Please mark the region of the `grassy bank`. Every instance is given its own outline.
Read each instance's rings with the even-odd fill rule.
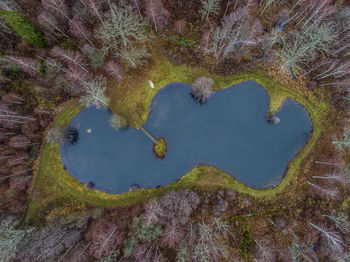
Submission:
[[[175,66],[159,54],[155,54],[156,59],[151,67],[142,74],[133,75],[118,83],[110,83],[108,93],[111,98],[111,110],[116,113],[127,118],[130,124],[135,127],[139,127],[145,123],[147,119],[152,98],[160,88],[171,82],[177,81],[191,84],[199,76],[205,75],[213,78],[215,82],[214,89],[222,89],[246,80],[254,80],[265,87],[271,98],[271,105],[275,110],[279,108],[285,99],[289,97],[294,99],[305,107],[309,112],[313,122],[314,128],[313,134],[307,145],[303,148],[289,166],[282,183],[276,187],[260,190],[251,188],[243,184],[229,175],[213,167],[201,165],[194,168],[175,183],[160,188],[148,189],[141,189],[131,193],[118,194],[109,194],[96,190],[87,190],[82,183],[71,176],[63,168],[58,145],[44,144],[41,149],[40,158],[37,160],[31,200],[23,223],[30,223],[48,214],[44,212],[49,207],[59,207],[70,203],[76,206],[87,206],[114,207],[134,204],[144,202],[153,197],[158,196],[171,189],[188,188],[204,191],[214,191],[220,188],[227,188],[256,197],[272,197],[279,193],[283,192],[285,188],[291,184],[292,179],[300,168],[303,161],[312,149],[320,135],[322,131],[322,124],[327,108],[326,104],[315,97],[308,91],[301,91],[292,87],[285,87],[270,79],[261,72],[246,73],[224,77],[210,74],[203,69],[184,66]],[[66,126],[81,108],[76,101],[70,101],[59,110],[53,125],[62,125]],[[156,89],[151,89],[147,83],[148,78],[155,83]]]

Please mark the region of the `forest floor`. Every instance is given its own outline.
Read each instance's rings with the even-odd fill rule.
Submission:
[[[193,83],[197,77],[205,75],[214,79],[214,90],[226,88],[243,81],[253,80],[264,86],[270,96],[270,107],[277,111],[281,106],[286,98],[292,98],[301,104],[308,110],[314,126],[313,134],[308,143],[299,153],[290,164],[282,182],[274,188],[260,189],[254,189],[247,186],[217,168],[201,165],[194,168],[176,182],[160,188],[142,189],[122,194],[110,194],[91,189],[86,189],[84,184],[74,178],[63,168],[58,145],[43,144],[40,155],[36,163],[34,181],[31,189],[29,205],[23,219],[24,225],[38,223],[42,220],[53,215],[62,214],[67,214],[92,207],[114,207],[131,205],[145,202],[151,198],[162,195],[169,190],[182,188],[195,189],[202,192],[214,192],[219,189],[229,189],[258,198],[276,198],[278,194],[289,192],[296,193],[295,188],[299,186],[297,179],[292,179],[303,169],[303,165],[308,165],[310,161],[304,161],[313,150],[322,132],[328,109],[325,96],[314,96],[310,90],[297,88],[292,85],[286,87],[274,81],[264,73],[259,71],[222,76],[210,73],[205,69],[196,66],[174,65],[159,52],[152,48],[152,65],[141,71],[129,72],[121,82],[110,82],[107,92],[111,99],[110,108],[114,113],[127,119],[130,126],[140,128],[146,121],[149,113],[152,99],[159,89],[172,82]],[[61,106],[51,127],[60,125],[67,126],[73,117],[80,111],[81,107],[76,100],[71,100]],[[156,87],[152,90],[148,85],[148,80],[152,80]]]

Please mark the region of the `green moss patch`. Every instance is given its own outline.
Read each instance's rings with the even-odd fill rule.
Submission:
[[[37,30],[33,23],[29,21],[26,17],[21,15],[17,12],[11,11],[0,10],[0,15],[3,20],[15,31],[17,35],[25,39],[28,43],[36,47],[43,48],[46,46],[46,41],[44,37],[41,32]]]

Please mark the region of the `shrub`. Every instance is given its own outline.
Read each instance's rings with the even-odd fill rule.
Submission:
[[[22,37],[30,44],[36,46],[34,47],[44,48],[46,45],[46,41],[41,32],[38,31],[35,27],[33,23],[32,23],[25,17],[16,12],[12,11],[8,11],[0,10],[0,15],[3,20],[21,37]]]

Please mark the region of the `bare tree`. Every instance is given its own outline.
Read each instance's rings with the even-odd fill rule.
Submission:
[[[199,198],[198,194],[193,191],[183,190],[176,191],[171,191],[165,195],[159,200],[162,207],[164,211],[164,216],[160,218],[160,223],[163,224],[167,221],[169,222],[173,219],[176,219],[180,224],[185,225],[188,221],[189,217],[193,211],[197,208],[200,202],[200,198]]]
[[[164,243],[170,248],[173,248],[183,237],[184,236],[184,232],[183,228],[179,225],[175,219],[172,219],[170,223],[166,223],[165,229],[163,233],[163,239]]]
[[[39,65],[37,60],[32,58],[15,56],[7,56],[7,57],[9,60],[10,61],[16,65],[22,70],[30,75],[34,77],[38,75],[39,73]]]
[[[12,93],[8,93],[2,96],[1,100],[8,104],[9,104],[13,105],[11,104],[19,105],[23,104],[24,99],[23,99],[19,94],[15,93],[10,92]]]
[[[264,2],[265,2],[263,10],[261,11],[261,15],[262,14],[273,5],[276,4],[281,4],[285,2],[285,0],[264,0],[260,2],[260,4]]]
[[[2,128],[0,128],[0,140],[3,140],[9,138],[11,136],[17,134],[13,132],[12,132],[9,130]],[[1,160],[1,156],[0,158]]]
[[[65,0],[42,0],[41,3],[45,10],[49,11],[50,12],[59,17],[62,17],[68,20],[69,20],[69,15],[68,10],[69,10],[64,1]]]
[[[102,106],[107,107],[109,103],[109,97],[108,99],[105,95],[106,85],[106,80],[103,76],[98,76],[91,80],[86,81],[82,81],[82,83],[84,90],[84,94],[80,97],[80,102],[86,106],[90,106],[93,105],[97,107],[101,107]]]
[[[57,126],[59,127],[54,127],[49,130],[46,136],[46,141],[50,143],[54,143],[59,144],[62,140],[64,138],[65,128],[62,126]]]
[[[145,205],[145,213],[144,217],[146,225],[149,226],[152,224],[156,224],[159,222],[160,218],[161,217],[165,215],[162,207],[159,202],[160,201],[154,200],[151,201]]]
[[[191,91],[192,94],[197,101],[201,103],[205,103],[211,96],[213,92],[212,89],[213,83],[214,83],[212,79],[208,77],[199,77],[192,86]]]
[[[114,113],[109,120],[109,125],[113,128],[118,131],[125,129],[127,126],[126,120],[123,118],[118,116],[117,117]]]
[[[156,31],[161,30],[169,23],[170,17],[171,16],[169,12],[164,8],[162,0],[147,0],[146,3],[145,10],[146,14],[146,18],[150,20],[154,25]]]
[[[342,152],[346,149],[350,147],[350,129],[349,127],[345,127],[341,138],[335,138],[333,139],[332,144],[335,145],[336,149],[341,152]]]
[[[84,243],[79,244],[75,246],[73,251],[67,259],[66,262],[82,262],[89,261],[89,259],[91,259],[90,255],[86,252],[91,243],[90,241],[88,244]],[[111,262],[113,261],[109,261],[107,262]]]
[[[16,250],[18,245],[23,238],[25,237],[26,233],[31,231],[32,229],[27,230],[27,231],[19,229],[15,229],[16,224],[13,217],[7,217],[0,222],[0,250],[1,258],[3,262],[7,262],[11,261],[11,259],[15,257]]]
[[[123,237],[117,225],[107,221],[103,219],[99,219],[95,224],[92,229],[92,237],[91,244],[89,248],[89,253],[95,257],[99,259],[106,256],[110,255],[113,251],[115,247],[121,244],[123,240]]]
[[[261,26],[259,22],[254,20],[250,14],[247,8],[239,8],[227,16],[224,17],[221,27],[211,28],[210,32],[211,32],[209,43],[205,51],[205,52],[212,53],[217,60],[225,58],[228,55],[238,51],[242,48],[246,46],[257,45],[257,40],[256,38],[261,29]]]
[[[292,243],[289,249],[290,255],[293,262],[295,261],[295,262],[299,261],[312,262],[317,261],[318,256],[316,254],[311,248],[302,243],[299,243],[297,238]]]
[[[335,168],[330,170],[323,176],[313,176],[311,177],[321,179],[331,182],[329,183],[336,182],[337,182],[341,184],[345,184],[346,182],[346,178],[345,180],[344,173],[340,170]]]
[[[29,157],[28,153],[24,152],[18,152],[13,156],[9,158],[8,158],[7,162],[9,167],[15,166],[20,164],[24,164],[29,161]]]
[[[31,142],[25,135],[16,135],[18,136],[14,136],[9,139],[8,144],[10,147],[18,149],[26,149],[30,146]]]
[[[332,53],[332,49],[338,40],[339,32],[338,27],[335,22],[332,21],[327,17],[335,11],[328,0],[323,0],[319,1],[309,1],[307,5],[302,10],[298,16],[298,21],[296,26],[300,27],[300,31],[290,33],[287,37],[283,39],[283,50],[280,55],[282,62],[282,67],[286,70],[293,71],[293,70],[304,73],[306,67],[310,73],[309,65],[314,62],[321,54],[325,55],[329,55]]]
[[[81,228],[85,228],[87,224],[87,216],[82,215],[77,218],[63,219],[56,219],[50,222],[50,224],[28,234],[20,243],[17,249],[16,255],[16,259],[20,261],[28,260],[33,262],[40,261],[59,261],[61,255],[62,255],[79,241],[82,239],[82,232]]]
[[[73,35],[81,39],[86,39],[84,40],[88,41],[93,47],[94,45],[91,39],[92,38],[92,34],[86,27],[83,23],[80,17],[76,15],[69,22],[70,30]]]
[[[107,61],[104,67],[105,72],[110,76],[115,78],[119,80],[122,80],[124,78],[124,74],[121,67],[115,62],[111,60],[110,60],[108,61]]]
[[[143,19],[140,9],[140,7],[141,3],[142,5],[141,0],[132,0],[132,3],[136,8],[139,14],[141,20],[142,19]]]
[[[39,14],[38,19],[39,23],[46,27],[48,29],[55,33],[55,31],[56,29],[59,33],[67,38],[69,38],[69,37],[60,26],[56,18],[48,12],[46,11],[44,11]]]
[[[350,61],[349,59],[345,60],[341,60],[337,59],[339,60],[327,60],[323,63],[320,65],[324,65],[324,69],[315,76],[315,78],[321,80],[327,78],[333,78],[337,79],[349,76],[350,65]]]
[[[6,104],[0,102],[0,125],[1,125],[5,128],[13,128],[19,125],[19,124],[23,124],[27,121],[33,121],[36,119],[35,118],[28,116],[22,116],[17,113],[16,112],[11,110]]]
[[[0,3],[0,9],[7,11],[20,11],[20,8],[17,3],[13,0],[1,0]]]
[[[204,18],[207,23],[210,14],[218,14],[220,10],[220,8],[221,0],[201,0],[201,10],[200,8],[199,13],[201,16],[203,20]]]
[[[101,12],[101,5],[103,1],[95,0],[83,0],[89,9],[91,13],[95,14],[103,25],[104,25],[104,20],[102,19]]]
[[[81,87],[82,86],[84,82],[88,81],[88,80],[90,76],[87,72],[78,67],[73,65],[69,65],[68,67],[69,68],[64,70],[66,78],[73,84],[77,85]]]
[[[255,254],[256,258],[255,261],[264,262],[271,262],[276,261],[276,256],[274,250],[269,246],[269,242],[265,240],[257,241],[256,239],[255,241],[257,249]]]
[[[146,23],[144,21],[140,21],[138,16],[134,14],[133,10],[129,6],[122,8],[112,5],[110,11],[107,16],[105,22],[96,32],[96,36],[103,41],[105,46],[109,49],[117,49],[120,43],[126,48],[133,40],[140,41],[146,41],[146,34],[145,27]]]
[[[307,182],[308,184],[312,186],[315,190],[316,193],[322,197],[323,197],[327,200],[335,200],[339,198],[340,197],[339,192],[336,188],[333,187],[323,188],[319,186],[308,181]]]
[[[217,218],[213,218],[211,224],[214,229],[214,231],[215,233],[220,235],[226,238],[229,235],[233,236],[232,235],[230,225],[227,221],[223,221],[223,220]]]
[[[317,59],[317,53],[330,54],[330,49],[335,42],[337,35],[336,27],[334,23],[330,22],[325,22],[321,24],[313,23],[315,24],[310,24],[308,28],[292,34],[290,40],[284,41],[284,45],[282,54],[280,54],[282,61],[282,68],[287,69],[297,70],[303,72],[306,67]]]
[[[227,250],[221,242],[221,238],[224,237],[219,234],[215,233],[214,229],[211,224],[207,224],[203,222],[199,224],[198,231],[198,239],[195,244],[193,252],[193,256],[192,256],[195,261],[221,261],[221,256],[227,252]]]
[[[58,57],[61,61],[69,66],[70,65],[74,65],[78,67],[88,73],[88,71],[86,67],[86,62],[84,57],[81,53],[77,51],[67,50],[63,50],[59,47],[57,46],[53,48],[52,48],[50,52],[52,55]]]
[[[211,37],[211,32],[208,30],[207,30],[203,32],[201,37],[200,48],[204,53],[205,54],[211,51],[211,50],[208,49],[210,43]]]
[[[309,223],[309,225],[321,233],[322,238],[324,239],[328,247],[332,254],[343,254],[344,252],[344,250],[345,244],[341,237],[338,233],[328,230],[326,227],[318,225],[311,223]]]
[[[348,216],[344,213],[340,212],[337,213],[333,211],[331,215],[321,215],[328,218],[334,222],[337,229],[339,229],[342,233],[346,234],[350,232],[350,224],[348,220]]]
[[[186,30],[186,28],[187,22],[185,18],[181,19],[180,19],[175,22],[175,27],[176,31],[180,34],[184,34]]]

